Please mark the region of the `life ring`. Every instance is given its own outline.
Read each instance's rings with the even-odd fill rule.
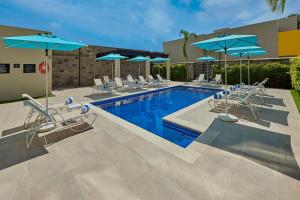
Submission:
[[[39,70],[41,74],[45,74],[46,72],[45,66],[45,62],[41,62],[39,65]],[[47,65],[48,71],[49,73],[50,68],[49,63]]]

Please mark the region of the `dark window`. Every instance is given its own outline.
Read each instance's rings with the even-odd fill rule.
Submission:
[[[35,73],[36,71],[36,65],[34,64],[24,64],[23,67],[23,73]]]
[[[10,64],[0,64],[0,74],[3,74],[10,73]]]

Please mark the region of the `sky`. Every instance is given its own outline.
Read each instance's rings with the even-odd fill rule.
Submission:
[[[64,39],[76,41],[80,41],[86,44],[155,51],[162,51],[162,42],[180,38],[179,32],[182,29],[198,34],[209,33],[216,29],[227,27],[234,27],[284,17],[291,14],[300,13],[300,0],[287,0],[287,5],[284,14],[270,12],[270,10],[265,0],[8,0],[0,0],[0,24],[14,26],[50,31]]]

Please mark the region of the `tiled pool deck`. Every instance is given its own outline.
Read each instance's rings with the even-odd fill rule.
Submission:
[[[93,129],[73,136],[69,131],[53,134],[52,140],[56,142],[49,146],[43,148],[38,140],[34,141],[33,148],[26,150],[25,145],[25,133],[21,127],[28,109],[23,107],[21,102],[5,104],[0,104],[0,132],[2,136],[0,140],[0,199],[20,199],[24,200],[57,199],[164,199],[242,199],[300,199],[300,173],[299,169],[300,159],[300,117],[288,90],[268,89],[270,96],[265,98],[265,104],[260,120],[256,121],[251,120],[246,113],[241,117],[245,119],[234,124],[222,122],[216,119],[217,114],[210,111],[206,101],[200,102],[167,117],[167,119],[204,132],[198,139],[185,149],[147,132],[97,108],[98,117]],[[77,101],[86,102],[99,99],[104,97],[94,97],[90,95],[92,89],[87,87],[54,91],[55,96],[49,100],[53,104],[62,102],[69,96],[73,96]],[[119,93],[115,96],[128,94]]]

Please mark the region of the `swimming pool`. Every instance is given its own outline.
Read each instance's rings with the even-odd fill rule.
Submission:
[[[95,102],[92,104],[105,110],[125,120],[151,132],[180,146],[185,148],[199,136],[199,133],[165,121],[162,118],[181,109],[209,97],[220,90],[204,89],[186,86],[177,86],[175,87],[165,88],[157,90],[112,99]]]

